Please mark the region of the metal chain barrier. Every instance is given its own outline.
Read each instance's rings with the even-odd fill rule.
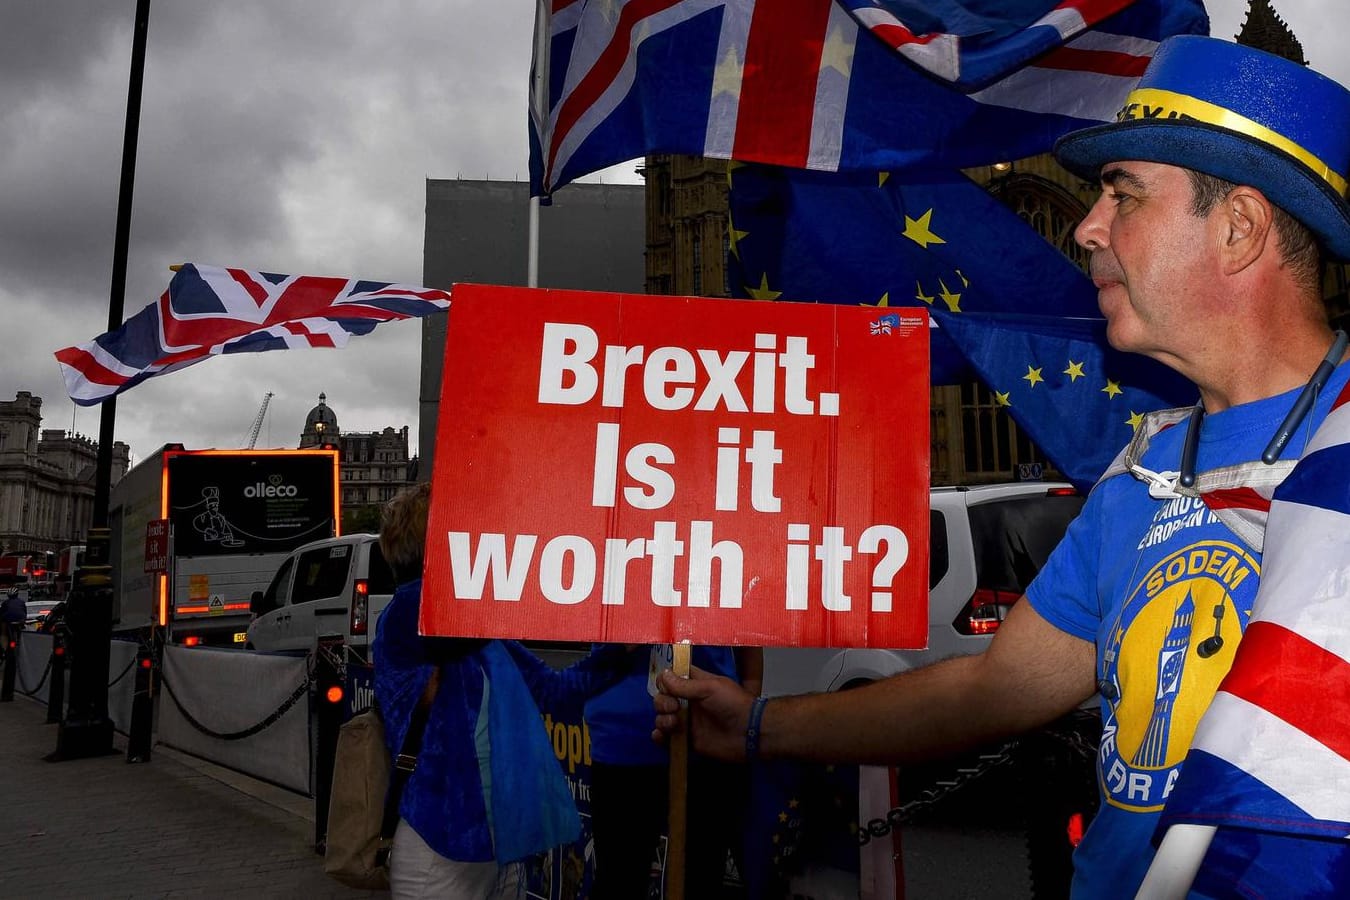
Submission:
[[[49,654],[46,666],[38,683],[34,688],[28,689],[23,676],[23,671],[21,666],[17,667],[15,671],[17,686],[20,693],[31,698],[41,691],[50,673],[52,666],[52,660]]]
[[[1095,758],[1099,751],[1100,747],[1098,742],[1086,736],[1077,730],[1070,729],[1066,731],[1058,731],[1054,732],[1056,736],[1067,744],[1076,752],[1085,758]],[[1100,723],[1095,730],[1100,731]]]
[[[1012,763],[1019,740],[1012,740],[1005,743],[995,752],[980,755],[975,765],[957,768],[952,777],[936,780],[932,787],[925,789],[914,799],[888,811],[884,818],[874,818],[858,829],[858,846],[865,846],[874,838],[881,838],[911,821],[923,812],[935,806],[953,794],[997,768]]]
[[[867,845],[871,839],[887,836],[893,830],[910,823],[922,813],[935,806],[954,793],[993,770],[1013,762],[1022,739],[1014,739],[1005,743],[994,752],[980,755],[974,766],[957,768],[952,778],[935,780],[933,786],[921,792],[915,799],[888,811],[884,818],[874,818],[858,831],[859,846]],[[1060,740],[1075,753],[1087,759],[1094,758],[1099,750],[1095,742],[1074,727],[1056,728],[1037,733]]]
[[[279,708],[258,723],[250,727],[236,732],[224,733],[215,731],[202,724],[186,710],[174,691],[171,682],[160,672],[161,683],[177,708],[192,727],[209,737],[229,741],[240,740],[258,733],[275,723],[309,692],[311,681],[308,673],[292,694],[281,704]]]
[[[108,687],[110,688],[114,686],[124,678],[135,667],[137,660],[134,656],[121,673],[108,683]]]

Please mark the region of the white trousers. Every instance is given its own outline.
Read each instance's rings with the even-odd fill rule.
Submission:
[[[453,898],[457,900],[523,900],[525,893],[524,865],[518,862],[499,867],[496,862],[461,862],[448,859],[433,851],[405,820],[400,819],[394,838],[390,861],[391,894],[394,900],[419,900],[423,898]]]

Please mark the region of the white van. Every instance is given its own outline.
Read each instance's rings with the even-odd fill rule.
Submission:
[[[965,487],[935,487],[930,490],[929,626],[926,649],[912,650],[766,647],[764,693],[774,695],[832,691],[859,685],[953,656],[983,652],[1010,608],[1043,565],[1086,499],[1067,483],[1019,482]]]
[[[381,554],[377,534],[360,533],[311,542],[292,551],[284,560],[265,591],[253,592],[249,608],[254,617],[247,631],[247,647],[259,650],[310,650],[319,635],[342,634],[350,647],[365,648],[374,632],[376,619],[390,600],[395,586],[393,573]]]

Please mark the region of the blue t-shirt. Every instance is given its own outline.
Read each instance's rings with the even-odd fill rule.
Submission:
[[[1259,585],[1262,556],[1244,543],[1197,498],[1151,496],[1148,484],[1126,474],[1098,483],[1068,533],[1026,593],[1037,612],[1056,628],[1096,644],[1097,678],[1102,688],[1103,735],[1097,758],[1102,805],[1075,854],[1074,898],[1133,897],[1151,862],[1158,815],[1177,778],[1198,721],[1230,667]],[[1197,472],[1258,459],[1300,391],[1294,391],[1208,415],[1203,420],[1197,455]],[[1350,376],[1350,365],[1341,365],[1280,458],[1296,459]],[[1156,472],[1176,473],[1188,424],[1184,421],[1155,435],[1140,464]],[[1196,648],[1217,632],[1224,639],[1220,650],[1205,659]]]
[[[592,760],[613,765],[665,765],[669,758],[667,750],[653,741],[651,735],[655,722],[655,709],[648,688],[649,654],[634,653],[629,656],[629,670],[620,682],[587,700],[585,707],[585,719],[590,735]],[[737,678],[734,651],[728,647],[694,646],[690,659],[694,666],[719,675]]]

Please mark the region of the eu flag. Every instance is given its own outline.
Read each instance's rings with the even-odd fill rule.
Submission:
[[[1052,318],[1011,314],[936,314],[942,330],[972,364],[980,378],[1015,421],[1080,490],[1088,490],[1128,441],[1146,412],[1195,402],[1195,389],[1183,376],[1144,356],[1112,350],[1105,339],[1105,320]]]
[[[919,306],[960,316],[971,312],[1022,312],[1045,316],[1097,317],[1096,290],[1086,276],[1007,207],[960,173],[903,183],[884,174],[833,174],[733,164],[729,205],[730,276],[733,293],[758,298],[870,305],[880,308]],[[973,380],[973,371],[939,326],[931,343],[933,384],[954,384]]]

